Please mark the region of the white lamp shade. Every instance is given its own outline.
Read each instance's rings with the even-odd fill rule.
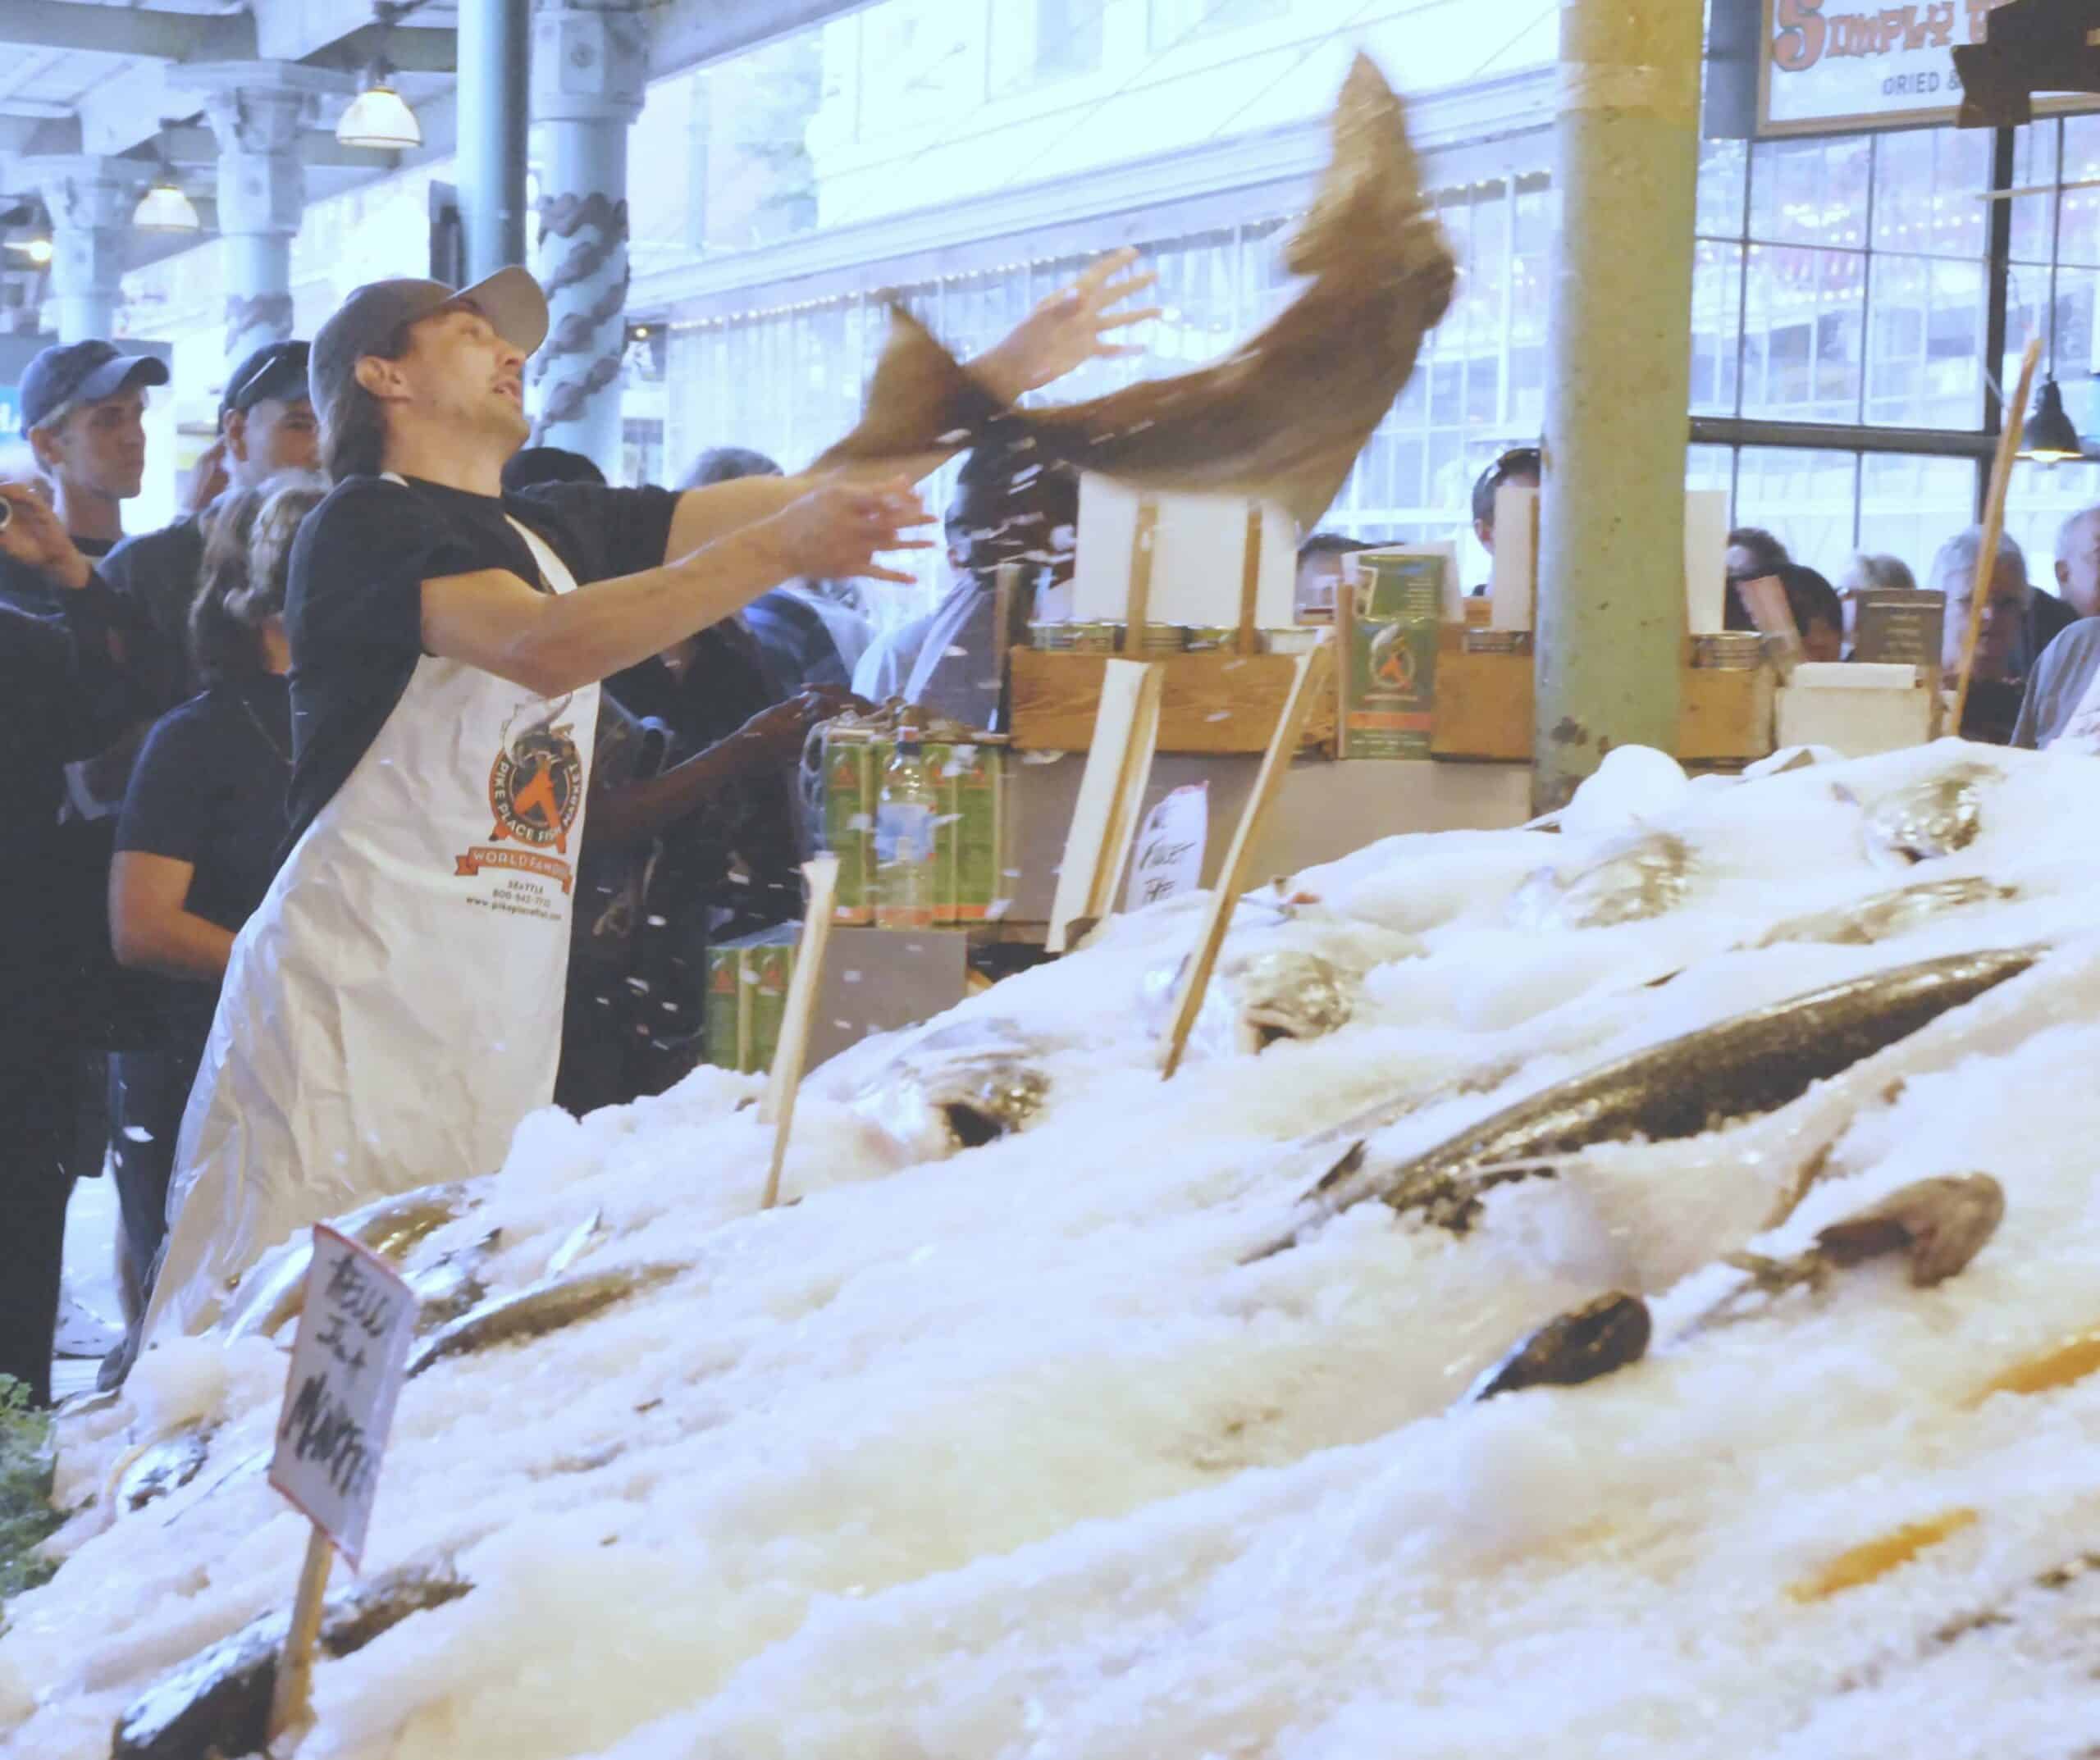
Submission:
[[[337,125],[336,136],[340,143],[350,146],[399,150],[422,146],[422,135],[414,112],[402,98],[388,85],[375,84],[359,93],[345,111]]]
[[[188,232],[199,230],[200,221],[194,204],[183,191],[171,181],[155,184],[142,197],[134,212],[133,224],[141,230],[168,232]]]

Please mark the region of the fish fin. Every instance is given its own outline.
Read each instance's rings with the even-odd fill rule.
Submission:
[[[819,456],[812,468],[821,472],[849,463],[903,457],[981,441],[984,430],[1002,410],[1001,403],[900,302],[890,301],[890,332],[869,386],[862,419],[851,432]]]

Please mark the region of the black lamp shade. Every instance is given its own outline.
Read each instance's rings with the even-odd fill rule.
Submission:
[[[2019,456],[2046,463],[2084,457],[2084,446],[2067,414],[2059,386],[2052,376],[2045,379],[2037,395],[2034,413],[2025,426]]]

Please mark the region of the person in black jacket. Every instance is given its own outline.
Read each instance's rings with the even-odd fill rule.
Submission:
[[[146,1045],[112,1059],[112,1155],[122,1218],[120,1284],[128,1324],[137,1322],[165,1225],[165,1206],[177,1133],[208,1034],[233,938],[267,890],[287,827],[285,797],[291,772],[291,736],[283,606],[291,545],[300,522],[324,497],[326,484],[316,475],[297,472],[261,486],[232,489],[208,512],[202,579],[191,609],[189,648],[203,691],[157,720],[134,768],[117,828],[109,895],[110,932],[119,963],[153,976],[157,1003]]]
[[[0,602],[0,698],[8,704],[2,745],[14,791],[6,860],[0,862],[0,969],[8,975],[5,1007],[0,1007],[0,1375],[25,1384],[32,1404],[48,1403],[53,1335],[60,1288],[65,1214],[72,1181],[75,1093],[71,1063],[81,1024],[71,946],[51,928],[69,906],[73,880],[61,845],[66,765],[98,750],[136,712],[116,656],[121,637],[106,591],[89,578],[62,589],[54,616],[41,618]],[[0,485],[10,518],[0,531],[0,552],[11,565],[39,572],[67,545],[53,512],[25,485]]]

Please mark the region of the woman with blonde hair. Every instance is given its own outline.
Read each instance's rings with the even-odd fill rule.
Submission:
[[[150,1267],[164,1236],[167,1191],[181,1115],[204,1046],[233,937],[268,887],[288,826],[285,803],[292,754],[283,609],[292,541],[301,521],[326,493],[323,479],[307,473],[289,473],[221,497],[204,515],[206,548],[188,623],[192,663],[207,688],[156,722],[134,768],[119,819],[108,898],[112,942],[119,963],[161,979],[149,1049],[116,1054],[112,1069],[112,1157],[122,1215],[120,1264],[127,1319],[135,1328],[150,1286]]]

